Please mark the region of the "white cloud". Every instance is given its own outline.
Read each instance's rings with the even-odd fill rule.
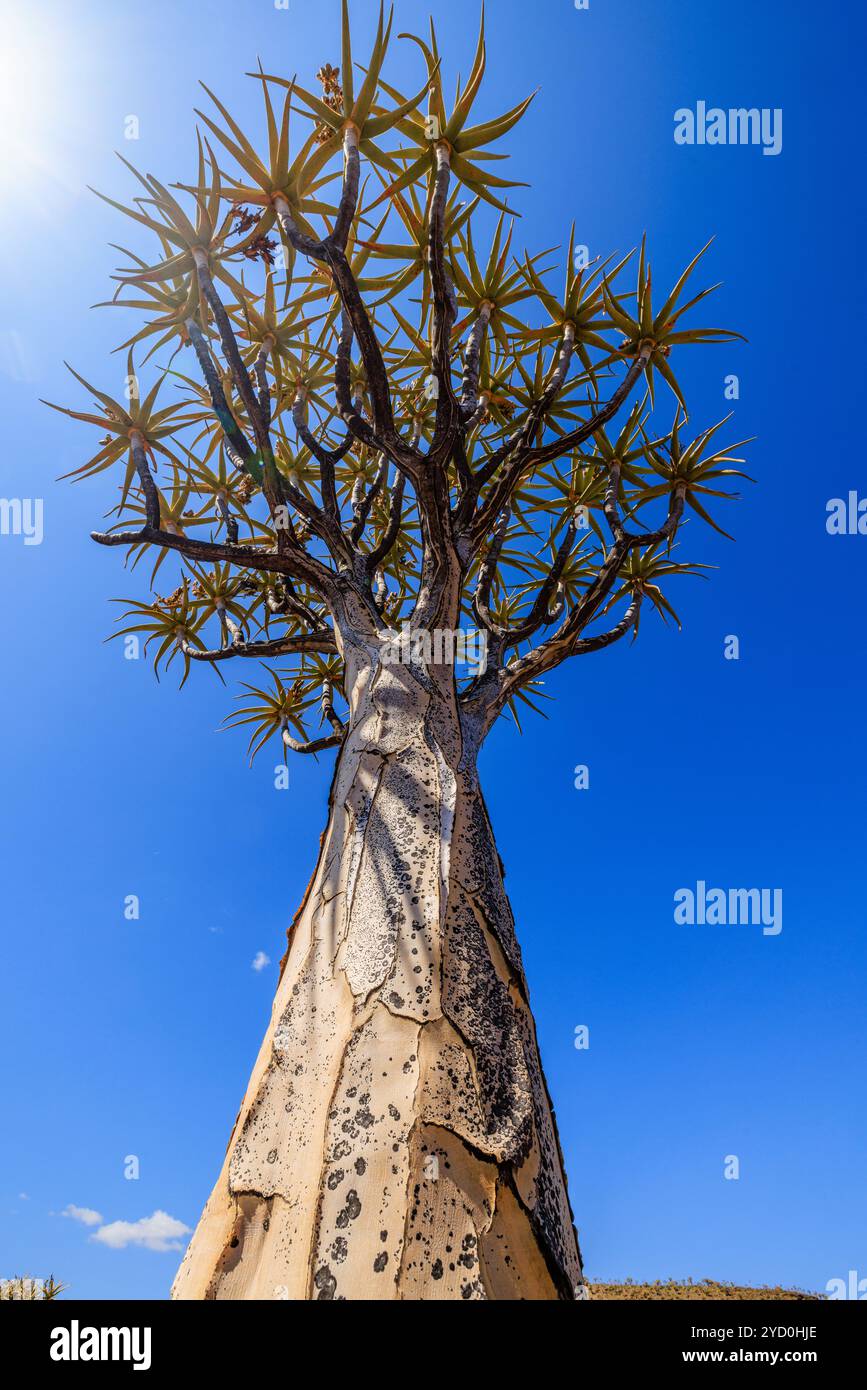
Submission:
[[[29,1194],[23,1191],[18,1194],[19,1200],[24,1201],[29,1201]]]
[[[258,951],[251,964],[253,971],[260,972],[272,963],[269,956],[264,951]]]
[[[99,1212],[89,1208],[77,1206],[69,1203],[62,1213],[62,1215],[82,1223],[87,1226],[98,1226],[103,1221],[103,1217]]]
[[[102,1226],[91,1236],[91,1240],[97,1241],[113,1249],[123,1249],[130,1245],[137,1245],[154,1252],[163,1252],[183,1249],[178,1237],[191,1234],[191,1228],[162,1210],[157,1210],[149,1217],[142,1218],[136,1222],[116,1221]]]

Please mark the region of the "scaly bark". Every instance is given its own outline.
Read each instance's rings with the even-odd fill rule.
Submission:
[[[270,1025],[229,1143],[226,1159],[172,1289],[182,1299],[570,1299],[583,1281],[554,1118],[544,1081],[513,920],[475,766],[477,731],[458,717],[451,674],[382,662],[359,646],[354,665],[351,725],[336,768],[319,862],[290,936]]]

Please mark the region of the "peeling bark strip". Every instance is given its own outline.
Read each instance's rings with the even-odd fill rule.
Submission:
[[[317,870],[293,930],[271,1021],[217,1181],[173,1286],[178,1299],[572,1299],[583,1280],[553,1113],[544,1081],[513,920],[474,764],[475,731],[461,727],[453,692],[420,666],[386,666],[374,661],[359,663],[347,739],[338,760]]]

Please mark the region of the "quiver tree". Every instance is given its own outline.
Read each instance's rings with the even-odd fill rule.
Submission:
[[[580,1298],[583,1277],[551,1102],[543,1077],[518,943],[476,768],[479,749],[496,719],[533,705],[547,672],[637,633],[645,609],[673,618],[667,580],[702,568],[676,558],[675,537],[687,511],[716,527],[705,509],[737,472],[712,428],[691,435],[672,360],[684,345],[725,341],[736,335],[689,324],[691,263],[663,302],[655,301],[646,253],[578,268],[573,251],[518,255],[497,147],[529,105],[474,125],[472,112],[486,66],[483,30],[467,82],[447,107],[435,35],[419,40],[419,92],[407,98],[382,75],[392,28],[381,13],[372,55],[355,67],[344,0],[342,66],[321,68],[322,96],[259,67],[266,128],[262,154],[216,97],[201,115],[196,180],[169,187],[132,169],[138,191],[124,211],[151,239],[119,269],[113,303],[142,310],[145,322],[128,342],[128,390],[123,402],[93,388],[94,412],[67,411],[104,431],[99,449],[76,476],[116,470],[120,490],[109,529],[93,539],[152,564],[150,597],[131,602],[122,632],[145,635],[156,664],[249,670],[232,723],[249,729],[251,756],[273,738],[294,754],[338,753],[318,862],[290,931],[271,1019],[219,1176],[174,1284],[175,1298]],[[449,639],[467,630],[483,636],[485,660],[461,664]],[[151,387],[140,386],[132,354],[164,362]],[[290,152],[290,116],[306,121],[305,139]],[[652,423],[660,384],[667,398],[667,427]]]

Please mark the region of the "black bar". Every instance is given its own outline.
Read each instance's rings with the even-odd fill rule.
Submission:
[[[413,1313],[402,1307],[362,1304],[331,1311],[289,1302],[251,1303],[90,1302],[61,1300],[4,1308],[0,1316],[0,1341],[4,1371],[14,1364],[62,1383],[72,1376],[133,1375],[138,1379],[194,1372],[197,1377],[213,1375],[220,1390],[233,1374],[257,1388],[271,1372],[286,1380],[313,1374],[327,1385],[341,1366],[357,1365],[366,1381],[382,1355],[378,1374],[391,1378],[400,1366],[409,1378],[427,1377],[436,1365],[442,1377],[458,1376],[463,1385],[481,1375],[489,1381],[489,1359],[503,1359],[511,1381],[519,1375],[515,1355],[531,1357],[530,1380],[554,1374],[554,1356],[560,1366],[557,1377],[578,1385],[588,1364],[612,1372],[667,1372],[674,1368],[701,1376],[713,1364],[737,1374],[741,1366],[763,1365],[770,1371],[801,1365],[825,1374],[861,1364],[866,1310],[829,1301],[594,1301],[546,1306],[509,1305],[501,1324],[496,1309],[464,1309],[446,1330],[442,1322],[443,1303]],[[405,1340],[412,1359],[395,1358]],[[107,1359],[87,1359],[93,1347]]]

